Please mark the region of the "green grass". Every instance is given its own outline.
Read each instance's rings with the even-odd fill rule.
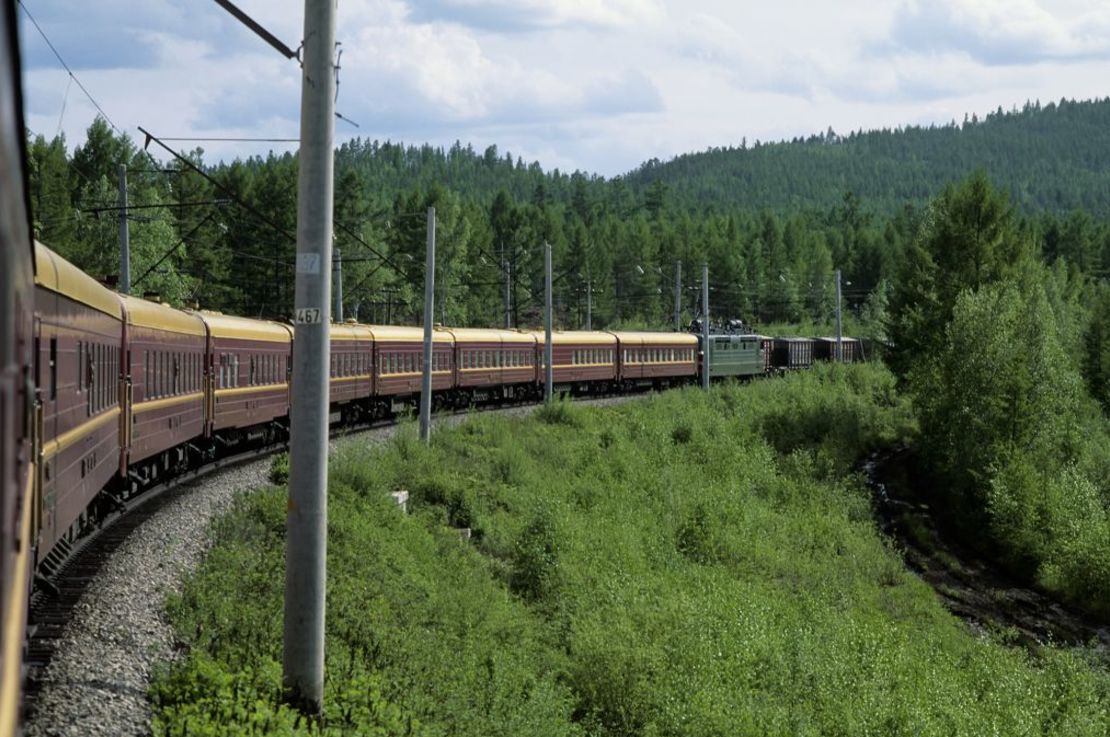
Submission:
[[[152,687],[156,734],[605,735],[1106,735],[1110,685],[1106,669],[1080,653],[1045,649],[1037,654],[973,635],[941,607],[932,591],[910,574],[873,526],[867,493],[851,468],[860,453],[912,434],[914,425],[888,374],[874,366],[829,366],[779,380],[716,388],[707,395],[692,388],[597,411],[561,403],[523,420],[480,416],[457,428],[438,432],[427,448],[407,428],[384,450],[364,450],[356,438],[343,446],[331,467],[326,715],[323,725],[304,723],[279,703],[285,492],[276,487],[251,495],[216,527],[213,552],[169,610],[188,653]],[[387,498],[387,491],[409,489],[412,514],[403,517]],[[461,542],[456,527],[471,527],[473,540]]]

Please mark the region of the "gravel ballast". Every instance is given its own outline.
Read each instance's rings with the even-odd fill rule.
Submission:
[[[121,735],[150,735],[151,710],[146,695],[154,669],[174,658],[175,634],[165,618],[166,595],[180,590],[183,579],[197,567],[208,546],[208,529],[214,519],[228,510],[237,496],[268,483],[269,457],[213,473],[166,493],[171,496],[155,514],[135,529],[102,566],[81,596],[46,669],[24,732],[29,737]],[[357,433],[358,440],[367,446],[383,443],[397,431],[396,425]],[[581,403],[607,407],[639,396],[589,400]],[[535,411],[535,405],[496,410],[498,414],[525,415]],[[437,423],[454,425],[466,420],[466,414],[437,419]]]

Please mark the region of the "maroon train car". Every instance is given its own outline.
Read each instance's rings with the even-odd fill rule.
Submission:
[[[620,348],[619,356],[620,362],[619,375],[621,381],[628,384],[644,386],[677,383],[697,376],[698,340],[694,334],[681,333],[615,332]]]
[[[218,439],[223,446],[233,446],[245,441],[272,441],[276,439],[273,422],[289,415],[292,328],[280,323],[230,316],[205,311],[198,314],[205,324],[207,333],[205,391],[207,428],[204,435]]]
[[[613,333],[598,331],[554,331],[552,335],[552,368],[554,391],[563,392],[586,393],[606,390],[614,384],[618,375],[617,361],[618,341]],[[531,331],[536,340],[537,364],[536,381],[538,386],[542,386],[545,380],[544,369],[544,356],[546,341],[545,331]]]
[[[390,326],[368,326],[373,338],[373,353],[374,393],[379,411],[389,411],[396,405],[417,401],[421,390],[423,359],[423,328]],[[450,390],[454,383],[454,341],[450,332],[436,328],[433,333],[433,357],[432,384],[433,394]]]
[[[146,486],[166,473],[182,469],[187,461],[185,443],[203,433],[205,417],[203,375],[207,345],[205,324],[196,314],[181,311],[165,305],[130,296],[121,296],[125,318],[124,336],[126,397],[123,422],[124,465],[121,471],[129,474],[132,481]]]
[[[121,298],[39,243],[36,249],[36,360],[35,371],[41,406],[41,504],[39,560],[62,538],[75,536],[84,524],[88,503],[125,467],[121,449],[121,374],[123,315]]]
[[[0,15],[0,125],[0,613],[0,735],[14,735],[18,729],[22,672],[22,651],[36,521],[31,517],[34,506],[34,468],[32,456],[33,338],[34,249],[29,228],[23,147],[26,135],[22,117],[19,54],[14,3],[6,3]]]
[[[457,370],[455,385],[462,404],[499,398],[518,399],[536,396],[536,338],[531,333],[494,329],[449,329],[454,341]]]
[[[352,324],[331,324],[330,329],[330,350],[329,387],[330,403],[333,409],[348,421],[357,420],[364,402],[370,398],[373,392],[373,334],[367,326]]]

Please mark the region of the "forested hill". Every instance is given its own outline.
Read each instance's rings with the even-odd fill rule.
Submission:
[[[973,118],[943,126],[909,127],[839,135],[832,131],[793,141],[722,148],[679,156],[665,163],[652,159],[623,179],[633,189],[645,189],[662,182],[672,205],[695,210],[706,207],[786,210],[832,207],[850,190],[875,210],[892,211],[908,202],[922,202],[935,195],[946,185],[982,167],[999,188],[1009,193],[1012,204],[1024,212],[1082,210],[1104,215],[1110,212],[1110,98],[1094,101],[1026,104],[1022,109],[1004,113],[1001,108],[981,120]]]

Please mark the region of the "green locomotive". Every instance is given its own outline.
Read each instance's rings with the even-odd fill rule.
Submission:
[[[708,353],[705,351],[704,338],[700,330],[700,321],[695,320],[690,332],[696,332],[699,342],[699,351],[703,357],[707,356],[711,378],[716,379],[732,377],[747,377],[766,374],[768,367],[765,340],[762,336],[745,331],[742,321],[732,319],[727,326],[711,325]]]

